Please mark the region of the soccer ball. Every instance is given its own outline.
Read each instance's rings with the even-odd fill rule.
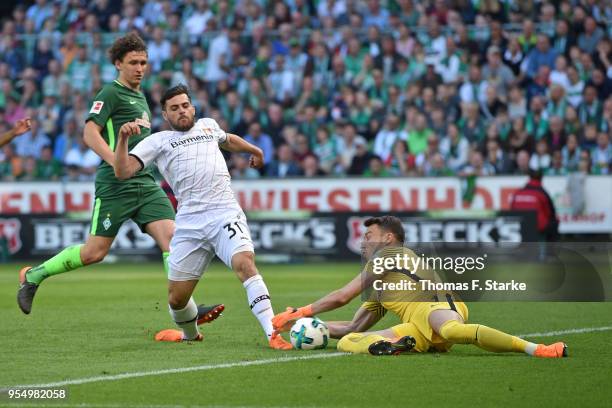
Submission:
[[[327,346],[329,337],[329,330],[326,324],[316,317],[312,318],[305,317],[307,318],[299,318],[290,330],[290,341],[294,348],[300,350],[305,350],[322,349]]]

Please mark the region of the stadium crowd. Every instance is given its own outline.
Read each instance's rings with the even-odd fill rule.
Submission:
[[[159,1],[115,0],[37,0],[16,5],[3,20],[0,41],[0,134],[9,130],[18,119],[32,117],[31,130],[4,147],[0,153],[0,180],[91,180],[100,159],[82,142],[82,130],[94,93],[117,74],[105,51],[115,38],[134,29],[147,41],[150,71],[142,86],[151,108],[154,131],[166,128],[158,101],[165,88],[181,83],[189,85],[198,115],[215,118],[223,128],[263,148],[267,165],[261,172],[249,167],[247,158],[235,154],[227,159],[233,176],[242,178],[334,175],[413,176],[524,174],[531,168],[558,175],[574,172],[610,174],[612,162],[612,4],[605,0],[437,0],[423,1],[401,0],[163,0]]]

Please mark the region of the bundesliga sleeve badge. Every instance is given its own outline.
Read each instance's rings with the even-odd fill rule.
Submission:
[[[104,103],[103,101],[94,101],[91,109],[89,113],[98,114],[100,113]]]

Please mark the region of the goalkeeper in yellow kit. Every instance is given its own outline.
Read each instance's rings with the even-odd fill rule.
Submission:
[[[274,317],[272,322],[277,333],[287,331],[295,320],[336,309],[347,304],[367,288],[375,287],[374,291],[366,290],[367,301],[362,304],[351,321],[327,322],[331,337],[340,339],[337,346],[340,351],[378,355],[393,355],[407,352],[448,351],[455,344],[473,344],[485,350],[495,352],[519,352],[538,357],[554,358],[567,356],[567,347],[562,341],[551,345],[535,344],[481,324],[468,324],[468,309],[464,302],[458,301],[452,292],[429,291],[420,289],[421,285],[413,284],[413,290],[380,290],[381,286],[396,288],[408,281],[418,282],[424,280],[440,282],[436,272],[431,269],[420,267],[408,272],[391,268],[382,273],[374,271],[375,262],[380,265],[385,263],[378,261],[399,256],[417,257],[412,251],[402,246],[405,234],[400,219],[392,216],[368,218],[364,224],[367,228],[362,244],[362,253],[368,261],[363,272],[342,288],[332,292],[312,304],[299,308],[290,308]],[[379,321],[388,310],[398,315],[402,323],[385,330],[368,332],[367,330]],[[374,286],[374,280],[379,280]]]

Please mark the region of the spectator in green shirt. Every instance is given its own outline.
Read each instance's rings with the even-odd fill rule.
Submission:
[[[414,155],[417,155],[425,151],[427,147],[427,140],[429,136],[433,134],[432,130],[428,128],[425,115],[421,113],[419,113],[416,118],[415,127],[414,129],[408,132],[408,138],[407,142],[410,153]]]
[[[53,152],[51,146],[45,146],[42,150],[40,159],[36,161],[36,164],[34,174],[35,179],[42,180],[58,180],[63,174],[63,168],[62,163],[53,157]]]

